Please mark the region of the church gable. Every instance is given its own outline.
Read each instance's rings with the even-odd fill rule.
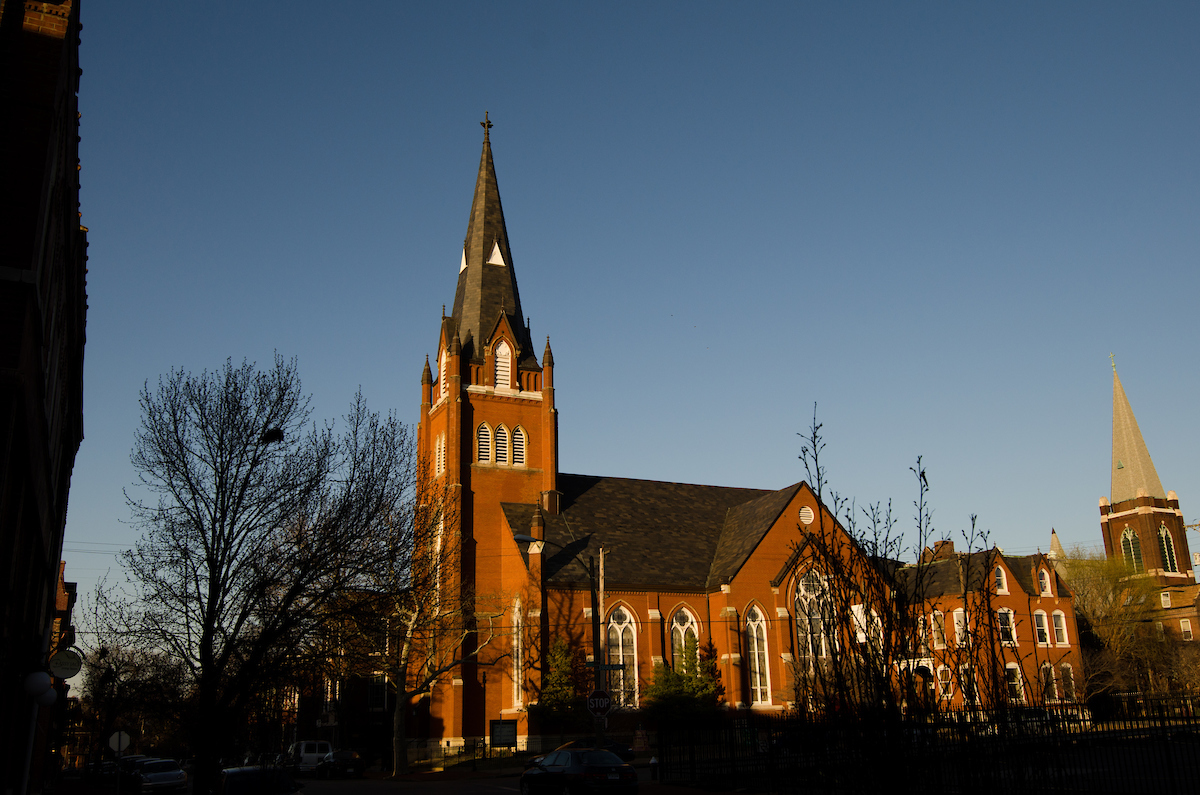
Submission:
[[[801,490],[804,484],[799,483],[729,509],[727,513],[707,581],[707,587],[711,590],[731,581],[743,567]],[[796,524],[792,523],[789,542],[797,541]]]

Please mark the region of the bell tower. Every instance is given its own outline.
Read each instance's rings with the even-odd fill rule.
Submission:
[[[526,570],[508,571],[500,563],[514,543],[505,529],[502,503],[538,504],[547,514],[558,514],[558,432],[554,393],[553,359],[548,336],[539,360],[522,307],[497,182],[490,140],[491,121],[485,117],[482,153],[460,261],[452,313],[448,317],[443,309],[435,357],[436,375],[427,360],[422,376],[422,401],[418,432],[419,455],[435,478],[444,479],[448,515],[456,517],[456,533],[460,543],[459,587],[475,602],[475,614],[502,613],[511,627],[521,624],[519,593],[529,580]],[[486,666],[468,659],[450,681],[439,683],[431,700],[431,719],[442,721],[442,737],[456,744],[465,738],[485,736],[487,718],[520,710],[521,688],[505,683],[504,665]]]
[[[1134,574],[1153,576],[1160,585],[1192,585],[1195,580],[1182,513],[1176,492],[1164,490],[1113,363],[1113,403],[1111,493],[1109,498],[1101,497],[1099,503],[1102,533],[1107,557],[1124,561]]]

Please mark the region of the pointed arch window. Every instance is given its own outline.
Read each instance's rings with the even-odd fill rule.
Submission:
[[[509,440],[507,428],[503,425],[499,425],[496,429],[495,434],[495,461],[499,464],[507,464],[509,461]]]
[[[1052,595],[1051,590],[1050,578],[1046,569],[1039,569],[1038,574],[1038,580],[1040,592],[1041,595]]]
[[[444,474],[446,466],[446,448],[445,435],[442,434],[438,436],[435,446],[435,474],[438,476]]]
[[[1006,576],[1002,567],[997,566],[994,571],[995,589],[998,594],[1007,594],[1008,592]]]
[[[438,370],[439,394],[442,399],[447,396],[447,356],[445,351],[443,350],[440,356]]]
[[[511,350],[507,342],[502,340],[494,349],[495,369],[495,386],[498,388],[509,388],[511,385]]]
[[[609,664],[619,664],[621,669],[610,671],[610,695],[616,705],[623,707],[637,707],[637,674],[636,643],[633,618],[624,607],[617,607],[610,613],[607,632],[607,648]]]
[[[1166,572],[1179,572],[1175,549],[1172,536],[1168,528],[1162,523],[1158,531],[1160,551],[1163,567]]]
[[[477,459],[480,463],[492,461],[492,435],[491,430],[486,423],[478,425],[477,434]]]
[[[513,611],[513,639],[512,643],[513,663],[512,675],[513,679],[512,704],[518,708],[522,705],[523,699],[524,672],[523,647],[523,615],[519,596],[514,600]]]
[[[795,599],[796,613],[797,646],[799,657],[811,660],[830,656],[833,629],[835,625],[833,604],[825,578],[817,572],[809,570],[798,582]]]
[[[691,668],[698,660],[689,659],[688,650],[689,641],[694,644],[698,655],[698,626],[695,618],[688,609],[680,608],[674,613],[671,623],[671,637],[672,665],[673,669],[679,672],[692,673]]]
[[[519,426],[513,429],[512,436],[512,464],[515,466],[524,466],[526,463],[525,454],[526,456],[526,438],[524,430]]]
[[[1139,572],[1143,570],[1143,564],[1140,540],[1137,532],[1126,526],[1121,537],[1121,546],[1123,559],[1127,567],[1135,571]]]
[[[1044,702],[1052,702],[1059,700],[1059,695],[1053,667],[1050,662],[1045,662],[1040,668],[1042,696]]]
[[[747,647],[749,654],[749,669],[751,704],[770,704],[770,682],[768,666],[766,623],[758,608],[751,606],[746,614],[746,625]]]

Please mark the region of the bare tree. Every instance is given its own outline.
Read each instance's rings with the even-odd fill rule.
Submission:
[[[202,786],[213,772],[232,729],[246,713],[251,697],[297,663],[323,623],[345,603],[344,595],[368,584],[374,573],[404,556],[390,522],[414,496],[414,450],[408,427],[369,411],[359,393],[338,432],[332,423],[310,426],[310,400],[302,391],[295,363],[276,356],[273,367],[262,370],[247,362],[196,375],[178,369],[142,388],[142,420],[131,456],[141,487],[126,497],[144,536],[124,557],[129,586],[122,592],[101,594],[110,624],[118,628],[126,642],[167,654],[185,666],[191,697],[188,725]]]

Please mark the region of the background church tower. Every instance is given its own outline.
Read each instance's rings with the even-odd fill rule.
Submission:
[[[475,601],[475,614],[502,614],[509,627],[522,624],[520,597],[529,577],[524,568],[507,572],[501,562],[514,543],[505,533],[502,503],[539,504],[548,514],[558,514],[558,434],[553,381],[553,360],[548,337],[539,362],[522,309],[496,177],[490,141],[490,123],[485,116],[483,149],[460,262],[452,314],[442,317],[436,357],[436,378],[427,363],[422,376],[422,406],[418,429],[419,453],[436,478],[443,478],[448,494],[447,515],[455,517],[460,543],[459,586]],[[442,737],[456,742],[486,734],[485,718],[520,710],[523,690],[516,673],[467,661],[453,679],[436,687],[430,707],[432,719],[442,723]]]
[[[1114,365],[1113,373],[1112,469],[1110,498],[1100,497],[1101,526],[1107,557],[1123,560],[1134,571],[1152,576],[1162,585],[1181,585],[1195,583],[1194,573],[1178,498],[1174,490],[1165,493]]]

